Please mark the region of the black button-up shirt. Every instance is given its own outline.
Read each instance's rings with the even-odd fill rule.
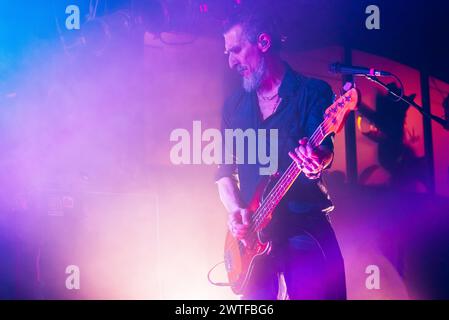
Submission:
[[[286,64],[286,72],[279,89],[279,95],[282,100],[275,112],[264,120],[260,111],[257,96],[255,92],[248,93],[241,89],[233,95],[225,102],[222,112],[222,133],[225,138],[224,129],[256,129],[267,129],[267,144],[269,144],[269,129],[278,129],[278,172],[282,173],[290,164],[292,160],[288,155],[288,151],[292,151],[299,145],[298,141],[304,137],[310,137],[323,120],[324,112],[328,106],[332,104],[334,97],[331,87],[324,81],[307,77],[297,73]],[[322,179],[309,179],[301,174],[278,206],[277,211],[285,212],[273,216],[288,216],[293,217],[299,214],[320,211],[330,211],[333,207]],[[238,177],[241,199],[246,205],[251,201],[257,186],[264,176],[260,176],[261,163],[249,164],[247,160],[244,164],[220,164],[216,176],[216,182],[223,177]],[[333,137],[329,136],[321,143],[333,150]],[[248,160],[247,153],[244,159]],[[267,146],[266,151],[271,150]]]

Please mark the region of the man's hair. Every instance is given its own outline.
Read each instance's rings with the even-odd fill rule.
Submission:
[[[257,44],[259,35],[266,32],[271,38],[271,49],[276,52],[280,51],[282,45],[283,37],[280,30],[278,18],[272,14],[266,12],[245,10],[233,14],[226,19],[223,24],[223,33],[225,33],[233,27],[237,25],[241,25],[243,30],[243,34],[251,44]]]

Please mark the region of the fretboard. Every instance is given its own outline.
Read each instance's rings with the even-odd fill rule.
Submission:
[[[273,211],[288,191],[299,175],[302,170],[297,165],[293,160],[284,172],[275,185],[264,199],[259,207],[253,215],[253,231],[259,231],[260,227],[265,220]],[[321,144],[325,137],[325,134],[323,129],[324,122],[320,124],[311,137],[308,143],[313,148]]]

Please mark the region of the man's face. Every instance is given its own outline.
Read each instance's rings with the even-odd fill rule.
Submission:
[[[232,27],[229,31],[224,34],[225,46],[225,52],[229,56],[228,60],[230,68],[237,71],[242,76],[243,82],[243,86],[246,91],[250,92],[258,88],[265,72],[265,63],[263,55],[256,44],[251,44],[246,38],[240,25],[237,25]]]

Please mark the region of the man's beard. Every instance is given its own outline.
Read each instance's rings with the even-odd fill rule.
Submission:
[[[250,92],[254,91],[255,90],[259,87],[261,83],[266,70],[265,59],[262,59],[259,66],[258,67],[249,77],[243,77],[243,87],[245,91]]]

